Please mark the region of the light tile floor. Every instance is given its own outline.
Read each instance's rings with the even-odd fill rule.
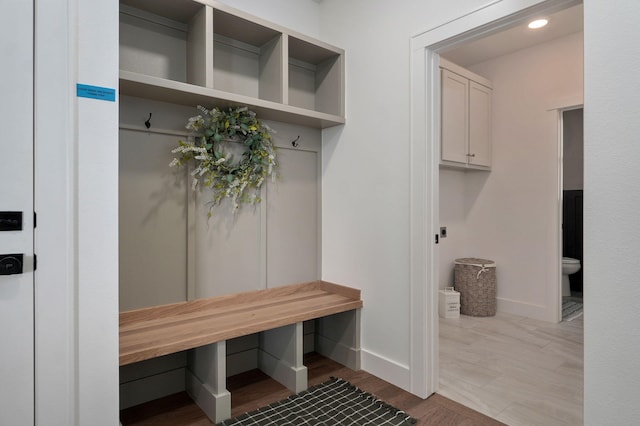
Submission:
[[[558,324],[544,322],[517,316],[499,313],[494,317],[485,318],[462,316],[458,319],[440,319],[440,389],[437,393],[512,426],[529,425],[553,426],[558,425],[583,425],[583,319],[579,318]]]

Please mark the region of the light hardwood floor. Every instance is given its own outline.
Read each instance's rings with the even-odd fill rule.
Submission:
[[[440,319],[440,389],[438,393],[486,415],[512,426],[527,425],[553,426],[558,425],[583,425],[583,321],[581,317],[572,321],[555,324],[500,313],[495,317],[484,318],[463,316],[459,319]]]

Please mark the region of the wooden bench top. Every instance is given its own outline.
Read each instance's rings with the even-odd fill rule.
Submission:
[[[205,345],[321,317],[351,310],[361,308],[360,290],[322,281],[311,282],[261,290],[139,309],[120,313],[120,366]]]

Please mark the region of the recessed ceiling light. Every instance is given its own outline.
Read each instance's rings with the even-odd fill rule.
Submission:
[[[548,24],[548,20],[546,19],[538,19],[529,23],[528,26],[531,29],[536,29],[541,28],[547,25]]]

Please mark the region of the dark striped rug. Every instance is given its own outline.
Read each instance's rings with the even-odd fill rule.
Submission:
[[[583,303],[580,301],[563,298],[562,307],[562,321],[570,321],[579,317],[583,314]]]
[[[379,400],[374,396],[359,389],[343,379],[337,378],[332,378],[327,381],[286,399],[226,421],[221,422],[216,426],[299,425],[332,426],[341,425],[349,426],[360,425],[395,425],[400,426],[413,424],[417,421],[405,413]]]

